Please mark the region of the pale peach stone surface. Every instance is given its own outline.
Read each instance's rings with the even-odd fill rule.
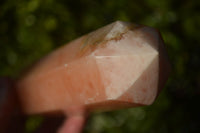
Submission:
[[[30,114],[35,113],[40,113],[62,111],[71,106],[85,106],[88,108],[93,110],[98,109],[115,109],[127,107],[132,107],[151,104],[155,99],[159,91],[163,86],[167,78],[169,71],[169,65],[164,48],[164,45],[160,35],[156,29],[145,26],[135,25],[127,22],[117,21],[79,38],[54,51],[39,61],[26,73],[20,78],[17,84],[17,89],[22,106],[25,112]]]

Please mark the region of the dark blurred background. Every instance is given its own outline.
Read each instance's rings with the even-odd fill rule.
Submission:
[[[200,0],[0,0],[0,76],[9,76],[16,79],[24,69],[35,61],[56,48],[84,34],[117,20],[129,21],[154,27],[160,30],[166,45],[172,67],[171,76],[161,94],[153,105],[145,107],[134,108],[102,113],[95,113],[90,116],[87,124],[84,130],[85,133],[200,133],[200,68]],[[30,133],[34,131],[41,121],[41,117],[30,117],[26,123],[26,132]]]

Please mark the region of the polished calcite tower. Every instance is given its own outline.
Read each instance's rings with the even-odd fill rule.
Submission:
[[[30,114],[35,113],[40,113],[62,111],[71,106],[85,106],[89,109],[114,109],[128,107],[132,107],[151,104],[155,99],[167,79],[169,71],[169,65],[162,39],[158,31],[153,28],[145,26],[132,24],[127,22],[117,21],[81,37],[54,51],[39,61],[21,78],[19,80],[17,85],[19,97],[25,112]]]

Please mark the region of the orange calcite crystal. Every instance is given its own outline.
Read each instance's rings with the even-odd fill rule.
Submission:
[[[40,113],[62,111],[71,106],[85,106],[91,109],[112,109],[128,107],[132,107],[151,104],[155,99],[159,91],[163,86],[167,78],[169,71],[169,64],[164,49],[164,45],[160,35],[156,29],[145,26],[135,25],[127,22],[117,21],[79,38],[56,50],[42,59],[27,73],[19,80],[17,85],[19,95],[24,111],[29,114],[36,113]]]

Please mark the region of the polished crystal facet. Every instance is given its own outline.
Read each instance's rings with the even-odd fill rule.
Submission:
[[[159,91],[162,87],[167,78],[169,71],[169,66],[165,51],[164,50],[164,45],[160,35],[156,29],[145,26],[135,25],[127,22],[117,21],[79,38],[73,41],[51,53],[42,59],[29,70],[18,82],[18,90],[20,99],[25,112],[30,113],[38,113],[56,111],[61,111],[71,106],[76,106],[83,105],[91,109],[114,109],[126,107],[132,107],[151,104],[155,99]]]

